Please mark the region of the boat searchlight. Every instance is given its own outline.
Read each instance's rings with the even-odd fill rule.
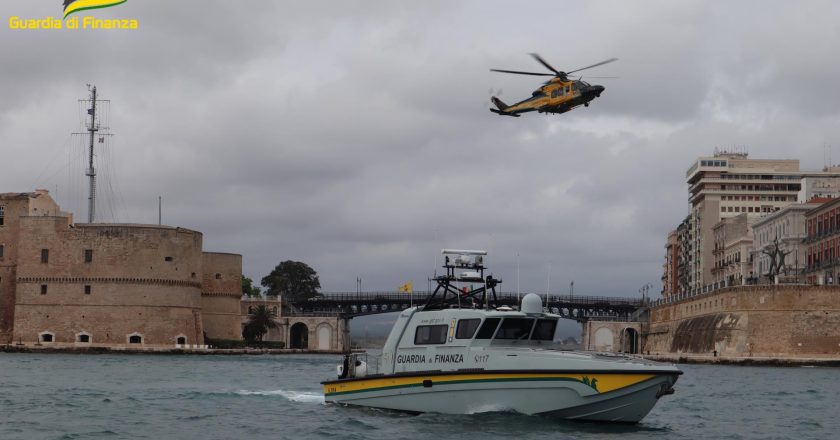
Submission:
[[[445,266],[450,267],[479,269],[484,267],[484,257],[488,252],[481,250],[444,249],[442,249],[441,253],[446,256],[445,261]],[[453,257],[449,258],[451,254]]]

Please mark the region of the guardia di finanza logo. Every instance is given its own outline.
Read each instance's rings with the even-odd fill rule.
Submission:
[[[64,17],[65,19],[73,13],[85,10],[104,8],[118,5],[126,2],[128,0],[64,0]]]

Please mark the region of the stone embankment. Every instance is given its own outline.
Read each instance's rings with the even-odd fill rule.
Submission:
[[[316,354],[339,355],[346,353],[342,351],[297,349],[260,349],[254,348],[232,349],[196,349],[162,348],[131,349],[100,347],[41,347],[6,345],[0,345],[0,352],[13,353],[61,353],[84,354],[176,354],[199,355],[252,355],[271,354],[275,355],[296,354]]]
[[[799,285],[763,285],[730,287],[692,297],[658,303],[651,307],[649,327],[642,330],[643,342],[640,353],[650,353],[672,361],[683,359],[687,361],[744,364],[812,364],[840,361],[840,286]]]
[[[823,367],[840,367],[840,357],[761,357],[757,356],[747,357],[719,356],[711,355],[681,353],[683,354],[648,354],[641,356],[646,359],[662,362],[686,364],[742,365],[745,366],[772,366],[795,367],[820,366]]]

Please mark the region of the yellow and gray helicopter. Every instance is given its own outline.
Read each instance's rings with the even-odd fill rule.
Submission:
[[[489,110],[500,115],[519,117],[521,113],[536,111],[540,113],[564,113],[581,105],[588,107],[590,101],[601,95],[605,88],[600,85],[592,85],[580,79],[568,79],[569,74],[609,63],[617,60],[617,58],[612,58],[589,66],[566,72],[556,70],[536,53],[529,54],[553,73],[541,73],[494,69],[490,71],[525,75],[544,76],[554,76],[548,82],[532,93],[532,97],[508,106],[494,95],[490,100],[498,108]]]

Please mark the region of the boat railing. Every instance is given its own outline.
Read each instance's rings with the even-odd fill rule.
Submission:
[[[351,362],[351,377],[361,377],[380,374],[381,369],[382,355],[380,354],[373,354],[366,352],[361,353],[354,353],[350,355],[353,362]]]

